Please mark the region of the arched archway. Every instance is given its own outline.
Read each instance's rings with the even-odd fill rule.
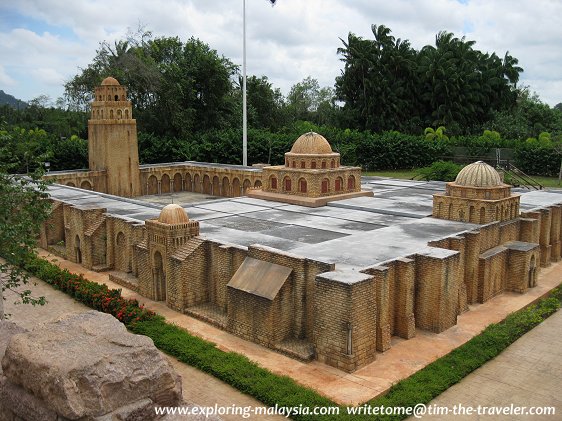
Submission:
[[[171,183],[170,178],[168,174],[163,174],[162,178],[161,179],[160,192],[161,194],[170,193],[171,189]]]
[[[275,176],[271,176],[269,182],[270,188],[276,190],[278,187],[278,182],[276,177]]]
[[[469,220],[468,222],[472,223],[476,223],[475,217],[476,218],[475,212],[475,208],[474,206],[470,206],[469,209]]]
[[[251,188],[251,181],[247,179],[245,179],[242,186],[243,190],[242,191],[242,195],[246,195],[247,194],[247,190],[250,186]]]
[[[197,193],[201,193],[201,189],[200,176],[199,174],[195,174],[193,178],[193,191]]]
[[[239,179],[235,177],[232,182],[232,195],[233,197],[237,197],[241,195],[241,186],[240,181]]]
[[[298,182],[298,191],[301,193],[307,193],[307,182],[305,178],[300,178]]]
[[[87,180],[83,180],[80,186],[80,188],[87,190],[92,190],[92,186],[90,182]]]
[[[203,193],[206,194],[210,195],[212,194],[211,189],[211,181],[209,175],[205,174],[203,177]]]
[[[190,173],[186,173],[185,176],[185,191],[187,191],[191,192],[193,189],[192,182],[192,178]]]
[[[155,292],[155,301],[166,301],[166,278],[163,266],[163,261],[161,253],[157,250],[154,254],[153,262],[153,276]]]
[[[290,177],[286,176],[283,181],[283,183],[284,191],[289,192],[292,190],[292,185]]]
[[[480,215],[479,220],[480,218],[480,224],[484,224],[485,222],[485,209],[486,208],[482,207],[480,209]]]
[[[122,111],[123,110],[119,109],[117,111],[117,117],[118,119],[122,119]]]
[[[216,196],[220,196],[220,182],[219,177],[215,175],[213,178],[212,187],[212,194]]]
[[[80,238],[77,234],[75,237],[75,242],[74,246],[75,250],[75,258],[76,262],[81,264],[82,263],[82,259],[81,242]]]
[[[254,184],[254,188],[261,188],[262,186],[262,182],[260,180],[256,180]]]
[[[66,185],[71,187],[75,187],[75,184],[72,182],[67,182]]]
[[[337,177],[335,181],[335,191],[338,192],[342,190],[343,182],[343,181],[342,177]]]
[[[321,184],[321,193],[324,194],[328,193],[329,191],[329,179],[325,178],[323,178]]]
[[[222,196],[226,197],[230,197],[230,185],[228,177],[224,176],[222,180],[221,193]]]
[[[158,183],[157,179],[155,175],[150,175],[147,182],[147,194],[149,195],[153,195],[158,194]]]
[[[179,192],[183,190],[182,182],[182,178],[180,173],[176,173],[174,176],[173,181],[173,191],[175,192]]]
[[[116,236],[115,245],[116,243],[115,252],[115,270],[120,271],[129,272],[128,257],[128,251],[126,238],[123,232],[120,231]]]

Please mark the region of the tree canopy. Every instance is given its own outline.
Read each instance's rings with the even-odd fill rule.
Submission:
[[[417,51],[405,40],[391,36],[391,30],[383,25],[372,25],[374,40],[364,39],[351,33],[338,51],[345,65],[342,74],[336,80],[336,94],[338,99],[344,102],[343,110],[346,122],[355,122],[359,129],[382,130],[399,130],[409,132],[420,132],[427,126],[444,126],[457,132],[475,126],[479,126],[492,117],[492,112],[510,109],[515,105],[517,96],[515,90],[522,68],[517,66],[518,60],[506,52],[502,59],[495,54],[484,53],[474,48],[476,42],[456,37],[450,32],[442,31],[436,35],[435,46],[428,45]]]

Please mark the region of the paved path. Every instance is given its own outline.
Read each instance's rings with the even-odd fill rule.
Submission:
[[[242,393],[219,380],[192,367],[182,363],[171,357],[167,356],[177,372],[182,377],[183,393],[184,399],[189,402],[202,407],[218,405],[219,406],[229,407],[233,405],[254,407],[263,406],[260,402]],[[54,321],[64,314],[85,312],[90,310],[90,308],[76,301],[67,295],[59,291],[42,281],[32,278],[36,285],[29,286],[35,296],[46,296],[48,303],[44,306],[14,305],[15,296],[6,291],[5,312],[12,315],[9,320],[27,329],[32,329],[41,323]],[[240,416],[231,416],[223,415],[219,417],[226,421],[244,419]],[[269,420],[280,420],[284,417],[272,417],[260,416],[260,419]]]
[[[556,408],[556,415],[495,416],[456,416],[460,419],[513,420],[531,420],[535,421],[546,420],[552,421],[562,419],[562,311],[559,311],[519,339],[498,356],[473,372],[432,401],[430,405],[445,406],[452,409],[454,405],[461,404],[465,407],[471,406],[502,407],[511,406],[540,407],[547,406]],[[456,417],[443,415],[441,416],[424,416],[423,420],[448,420]]]

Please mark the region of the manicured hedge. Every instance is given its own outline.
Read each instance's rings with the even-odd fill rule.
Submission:
[[[93,308],[112,314],[124,322],[132,332],[149,336],[158,348],[186,363],[218,378],[269,406],[281,406],[297,408],[320,406],[336,406],[333,402],[314,391],[298,384],[288,377],[276,375],[252,362],[243,355],[220,350],[213,344],[194,336],[138,305],[138,301],[121,298],[120,290],[112,290],[61,269],[56,265],[39,258],[33,258],[26,267],[31,273]],[[508,346],[560,308],[562,301],[562,287],[558,287],[546,298],[534,305],[510,315],[501,323],[490,325],[479,335],[391,388],[387,395],[368,402],[371,407],[412,407],[420,403],[427,403],[471,372],[499,354]],[[386,416],[378,418],[371,416],[348,415],[346,407],[340,407],[340,416],[322,416],[321,419],[374,419],[397,420],[407,416]],[[315,416],[303,414],[291,417],[298,420],[319,419]]]

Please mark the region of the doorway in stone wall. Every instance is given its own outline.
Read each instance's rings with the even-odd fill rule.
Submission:
[[[529,267],[528,280],[528,287],[531,288],[535,286],[536,284],[536,260],[534,254],[531,258]]]
[[[76,262],[81,264],[82,263],[82,259],[81,244],[80,237],[77,235],[76,234],[75,241],[75,256]]]
[[[153,273],[155,289],[155,301],[166,301],[166,282],[165,275],[163,267],[163,261],[162,256],[160,252],[156,251],[154,255],[154,266]]]

